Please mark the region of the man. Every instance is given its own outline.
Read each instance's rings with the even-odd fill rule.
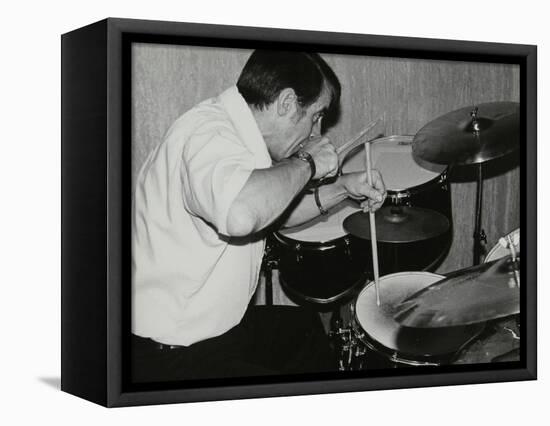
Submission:
[[[364,209],[378,209],[386,194],[380,175],[374,172],[374,189],[368,185],[365,173],[346,174],[308,194],[303,190],[309,181],[337,175],[339,159],[329,139],[320,135],[322,117],[339,104],[340,85],[334,73],[319,55],[311,53],[255,51],[246,63],[236,86],[188,111],[173,124],[162,143],[148,156],[137,178],[133,220],[132,368],[134,381],[160,381],[332,370],[336,369],[318,319],[298,308],[280,307],[248,307],[258,281],[265,242],[264,235],[273,224],[291,226],[306,222],[348,197],[362,200]]]

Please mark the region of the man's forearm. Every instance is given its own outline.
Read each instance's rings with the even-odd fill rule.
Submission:
[[[290,158],[279,163],[270,168],[254,170],[229,210],[227,227],[230,234],[236,236],[245,236],[264,229],[280,216],[288,207],[292,201],[307,183],[311,175],[310,166],[305,162],[295,158]]]
[[[297,226],[310,220],[316,217],[320,214],[320,210],[316,202],[312,193],[308,193],[303,195],[295,207],[290,213],[284,224],[285,227]],[[319,199],[323,209],[327,210],[346,199],[348,194],[346,190],[339,179],[334,182],[334,183],[321,186],[318,188],[319,194]]]

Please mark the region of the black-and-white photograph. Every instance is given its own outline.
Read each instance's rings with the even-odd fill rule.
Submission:
[[[357,372],[368,373],[432,367],[434,372],[445,366],[507,363],[521,361],[520,310],[520,66],[515,64],[375,56],[295,50],[268,50],[137,42],[131,46],[131,151],[132,243],[130,381],[136,384],[239,378]]]

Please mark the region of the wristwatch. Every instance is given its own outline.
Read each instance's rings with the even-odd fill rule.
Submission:
[[[313,179],[316,174],[316,168],[314,160],[312,156],[306,151],[300,150],[293,156],[305,162],[307,162],[310,166],[311,171],[311,175],[309,181]]]

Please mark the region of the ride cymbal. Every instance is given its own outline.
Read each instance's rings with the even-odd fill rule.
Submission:
[[[462,108],[448,113],[434,120],[426,125],[413,137],[413,154],[420,159],[434,163],[452,165],[465,165],[482,163],[508,154],[519,148],[519,103],[513,102],[490,102],[471,107]]]
[[[410,243],[424,240],[436,237],[444,233],[449,229],[450,225],[448,218],[442,214],[434,210],[416,207],[400,206],[386,206],[379,209],[375,214],[376,229],[377,241],[388,243]],[[343,223],[344,229],[349,233],[357,237],[370,240],[370,214],[359,211],[347,217]]]

